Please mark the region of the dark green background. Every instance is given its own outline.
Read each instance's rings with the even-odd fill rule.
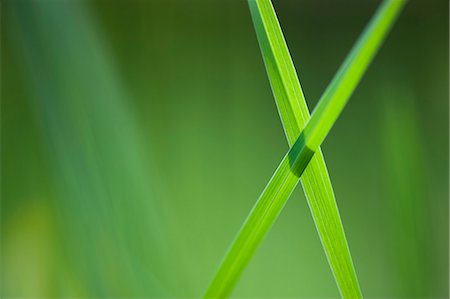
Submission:
[[[62,298],[125,297],[129,298],[198,297],[203,293],[228,245],[288,148],[272,96],[246,2],[202,0],[96,1],[1,1],[1,296],[6,297]],[[448,1],[410,1],[353,96],[322,146],[361,287],[366,297],[448,297],[448,146],[449,142]],[[338,292],[317,235],[300,185],[242,276],[233,295],[237,297],[338,297]],[[378,1],[285,1],[273,1],[311,110],[378,5]]]

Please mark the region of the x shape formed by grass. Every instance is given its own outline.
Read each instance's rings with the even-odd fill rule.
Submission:
[[[290,148],[251,211],[225,256],[218,270],[205,294],[205,298],[220,298],[227,297],[258,246],[278,216],[301,177],[303,186],[314,221],[342,298],[361,298],[362,296],[348,247],[331,184],[320,147],[321,144],[339,116],[404,5],[406,0],[384,0],[354,46],[320,99],[310,118],[306,102],[276,15],[270,0],[248,0],[251,13],[266,67],[279,112]]]

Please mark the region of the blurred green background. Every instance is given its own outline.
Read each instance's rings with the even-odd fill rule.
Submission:
[[[60,298],[64,297],[191,298],[202,296],[227,247],[288,148],[267,78],[246,2],[242,0],[215,1],[199,0],[99,1],[3,0],[1,4],[1,297]],[[322,148],[325,156],[361,287],[366,297],[383,298],[412,297],[448,298],[449,124],[448,1],[410,1]],[[242,276],[232,296],[268,298],[295,297],[338,297],[338,292],[317,235],[300,185]],[[273,1],[311,110],[375,9],[379,1],[278,1]]]

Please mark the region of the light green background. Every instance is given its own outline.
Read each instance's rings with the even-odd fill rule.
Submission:
[[[264,68],[246,1],[211,1],[202,0],[96,1],[10,0],[1,2],[1,297],[64,298],[120,297],[125,298],[198,297],[203,293],[223,254],[287,149],[287,145]],[[410,1],[322,147],[328,167],[361,287],[366,297],[448,297],[448,110],[448,1]],[[338,292],[317,235],[302,190],[299,186],[243,275],[233,295],[237,297],[338,297]],[[374,1],[320,1],[273,1],[311,110],[378,4]]]

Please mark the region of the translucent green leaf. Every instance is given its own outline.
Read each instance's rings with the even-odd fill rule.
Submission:
[[[337,119],[380,46],[399,13],[405,2],[398,0],[386,0],[381,5],[340,68],[321,98],[311,117],[304,129],[283,159],[244,223],[224,258],[205,295],[208,298],[222,298],[229,295],[240,275],[254,253],[257,247],[276,219],[309,163]],[[336,221],[340,221],[334,201],[313,206],[310,198],[310,206],[313,211],[313,215],[318,214],[328,216],[334,214],[334,218],[328,219],[324,216],[319,224],[316,216],[315,220],[319,231],[331,231],[339,236],[345,242],[341,244],[333,238],[329,240],[330,244],[322,237],[325,249],[330,248],[344,249],[349,258],[332,258],[327,251],[329,259],[340,287],[341,293],[344,298],[356,298],[361,297],[343,233],[341,223],[336,227]],[[284,104],[289,101],[289,94],[300,96],[304,102],[300,87],[280,88],[280,86],[287,86],[286,80],[297,80],[295,73],[275,74],[276,84],[271,80],[276,93],[286,93],[287,101],[277,99],[280,111],[288,138],[294,132],[295,127],[287,126],[285,119],[289,119],[290,123],[296,123],[301,110],[297,111]],[[250,0],[250,7],[253,15],[256,20],[257,30],[276,30],[277,22],[262,22],[258,24],[258,11],[260,15],[269,14],[272,8],[269,1]],[[278,49],[277,53],[292,64],[288,52]],[[327,207],[329,212],[318,212],[324,205],[333,205],[333,207]],[[344,260],[349,264],[343,270],[338,263]],[[280,35],[277,42],[284,42]],[[332,195],[324,195],[323,198],[331,198]],[[269,26],[260,28],[261,24]],[[305,189],[312,189],[313,185]],[[340,254],[336,250],[333,254]],[[269,41],[265,46],[271,45]],[[273,65],[268,67],[269,71]]]

